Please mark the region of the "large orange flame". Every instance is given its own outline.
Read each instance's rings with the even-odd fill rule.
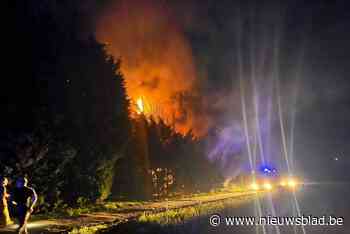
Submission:
[[[128,96],[131,98],[134,112],[161,118],[166,122],[174,126],[178,132],[185,133],[192,129],[195,135],[200,135],[207,130],[202,120],[195,119],[196,114],[191,107],[191,101],[195,95],[195,87],[196,72],[190,47],[183,33],[171,16],[171,13],[161,1],[151,0],[120,0],[106,10],[98,22],[97,29],[97,36],[99,40],[107,44],[109,53],[122,59],[122,71],[125,77]],[[201,122],[200,127],[197,127],[193,124]]]

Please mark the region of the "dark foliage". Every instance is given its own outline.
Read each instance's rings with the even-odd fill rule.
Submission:
[[[174,191],[185,190],[189,192],[210,188],[219,178],[217,173],[205,158],[201,142],[194,141],[191,135],[183,136],[176,133],[161,121],[157,123],[142,116],[134,120],[129,119],[129,105],[123,77],[120,73],[120,62],[107,55],[104,46],[81,30],[80,13],[75,1],[68,0],[60,1],[48,1],[40,0],[35,4],[25,0],[11,2],[11,10],[14,18],[9,27],[10,35],[16,35],[17,41],[9,38],[7,46],[11,50],[5,55],[9,64],[4,68],[9,75],[3,76],[0,93],[1,97],[2,111],[0,117],[0,173],[11,178],[26,174],[40,195],[40,210],[51,210],[67,204],[75,204],[82,198],[92,201],[105,200],[113,193],[115,197],[126,196],[130,198],[152,198],[152,179],[149,173],[150,169],[159,167],[168,168],[175,172],[176,180]]]
[[[121,171],[115,182],[114,191],[114,196],[125,196],[125,183],[119,181],[128,179],[128,187],[132,186],[140,192],[144,191],[146,196],[150,197],[150,194],[159,193],[159,188],[149,190],[152,186],[152,177],[156,177],[167,175],[173,176],[171,185],[165,194],[169,195],[179,193],[188,193],[208,191],[223,180],[216,166],[205,158],[206,153],[204,145],[204,141],[196,140],[190,132],[185,136],[175,132],[172,128],[166,125],[162,120],[156,121],[152,119],[148,120],[145,116],[141,115],[133,121],[133,139],[130,144],[131,154],[129,151],[129,159],[134,162],[133,166],[137,173],[130,173],[130,171]],[[164,181],[168,178],[158,178],[158,181]],[[158,175],[152,176],[152,171]],[[158,184],[158,186],[164,186],[164,184]],[[166,171],[171,173],[161,173]],[[139,176],[139,180],[134,178]]]

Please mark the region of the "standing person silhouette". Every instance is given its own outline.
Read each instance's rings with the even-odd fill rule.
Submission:
[[[37,195],[34,189],[30,187],[28,187],[28,180],[24,177],[20,177],[16,182],[16,186],[13,190],[11,197],[11,199],[14,205],[16,205],[15,209],[19,223],[18,233],[20,234],[23,233],[27,234],[28,233],[27,228],[27,223],[37,201]]]
[[[8,203],[7,201],[9,197],[9,195],[7,192],[8,179],[5,177],[1,177],[0,180],[0,227],[4,227],[13,223],[10,217],[8,207]]]

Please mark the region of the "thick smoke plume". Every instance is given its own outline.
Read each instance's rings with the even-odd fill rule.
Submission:
[[[120,0],[112,2],[102,13],[98,20],[96,34],[100,41],[107,44],[108,51],[114,56],[121,59],[122,63],[121,68],[126,80],[127,91],[132,103],[132,108],[137,111],[138,105],[143,105],[142,110],[143,114],[161,118],[166,122],[174,126],[177,131],[184,134],[191,130],[197,136],[203,135],[207,131],[208,121],[207,117],[201,113],[203,103],[196,90],[196,71],[190,46],[181,28],[177,23],[170,9],[160,1],[154,0]]]

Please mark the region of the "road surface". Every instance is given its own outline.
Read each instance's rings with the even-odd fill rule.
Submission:
[[[203,217],[195,218],[191,221],[176,225],[166,227],[154,224],[147,224],[149,225],[135,223],[128,225],[121,225],[102,233],[107,234],[131,233],[136,234],[230,234],[234,233],[241,234],[300,234],[350,234],[350,188],[349,184],[321,184],[307,186],[293,194],[288,192],[278,192],[255,200],[237,208],[228,208],[217,212],[221,217],[222,223],[218,226],[214,227],[209,224],[209,219],[210,215]],[[344,222],[342,226],[326,226],[316,225],[298,226],[294,225],[272,226],[256,226],[258,225],[244,226],[240,225],[226,226],[223,220],[225,216],[236,216],[240,217],[247,216],[257,216],[258,211],[257,207],[261,207],[261,216],[282,217],[289,217],[298,216],[295,200],[297,200],[300,214],[306,217],[310,215],[313,217],[332,216],[342,218]]]
[[[171,200],[143,203],[145,204],[138,204],[124,208],[116,212],[96,212],[87,214],[83,214],[79,217],[58,219],[42,220],[30,222],[28,226],[30,233],[34,234],[45,233],[66,233],[70,230],[75,227],[92,226],[100,224],[110,224],[123,223],[136,219],[145,212],[153,212],[155,213],[164,211],[170,209],[175,209],[188,207],[230,199],[255,196],[255,192],[249,191],[251,192],[241,192],[223,193],[210,195],[196,196]],[[0,233],[7,234],[15,232],[17,225],[13,225],[6,228],[0,229]]]
[[[157,212],[166,209],[170,209],[198,205],[208,202],[216,202],[217,200],[228,199],[233,197],[238,199],[243,194],[223,194],[220,196],[210,196],[199,198],[195,198],[164,202],[160,202],[150,203],[141,207],[136,206],[123,212],[115,213],[96,213],[77,218],[74,220],[69,219],[59,220],[48,220],[32,223],[32,233],[55,233],[55,225],[68,227],[73,225],[95,223],[113,223],[128,219],[129,221],[121,223],[101,232],[105,234],[170,234],[227,234],[231,233],[244,234],[305,234],[350,234],[350,188],[349,184],[319,184],[317,185],[309,185],[294,193],[280,191],[258,197],[253,194],[247,195],[252,198],[238,207],[225,208],[217,212],[221,217],[222,223],[218,226],[214,227],[209,224],[209,219],[210,215],[194,218],[191,220],[187,220],[180,224],[164,226],[154,223],[140,223],[136,221],[136,217],[146,211],[152,211]],[[306,217],[310,216],[314,217],[331,216],[343,219],[343,225],[335,226],[308,225],[304,226],[288,225],[274,226],[270,225],[264,226],[253,225],[247,226],[240,225],[226,226],[224,220],[226,216],[248,217],[252,216],[273,217],[292,217],[302,215]],[[50,232],[44,231],[50,229]]]

